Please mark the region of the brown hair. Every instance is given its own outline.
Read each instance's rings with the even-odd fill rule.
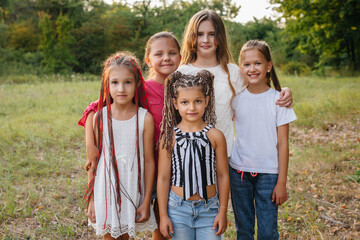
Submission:
[[[234,62],[228,47],[226,31],[224,24],[221,18],[215,11],[211,10],[203,10],[196,13],[189,21],[185,29],[184,33],[184,37],[182,43],[182,59],[180,65],[192,63],[196,61],[197,57],[197,38],[199,25],[204,21],[208,20],[212,23],[215,29],[215,39],[217,47],[216,52],[216,57],[223,70],[227,73],[228,77],[228,82],[233,95],[235,95],[235,90],[231,82],[230,77],[229,70],[227,64],[230,63],[234,63]]]
[[[214,88],[213,84],[214,78],[213,74],[206,70],[202,70],[195,75],[185,75],[178,71],[175,72],[169,75],[165,82],[164,102],[163,117],[161,124],[161,128],[162,148],[166,148],[170,154],[171,150],[173,136],[173,127],[180,123],[182,118],[179,113],[175,108],[172,99],[177,99],[178,95],[178,88],[180,87],[184,88],[201,86],[205,97],[209,95],[209,101],[204,113],[202,117],[204,122],[210,124],[215,125],[216,121],[215,107],[214,96]]]
[[[147,58],[148,59],[150,55],[151,51],[151,47],[154,41],[161,38],[167,38],[172,39],[175,43],[176,47],[178,48],[179,54],[181,49],[180,44],[176,37],[175,37],[173,33],[165,31],[163,31],[155,34],[150,37],[146,44],[145,49],[144,61],[145,63]],[[150,78],[154,77],[155,73],[153,69],[150,68],[149,71],[148,77]]]
[[[249,40],[249,41],[245,43],[241,49],[239,56],[239,64],[241,67],[242,55],[245,51],[253,49],[257,49],[260,53],[262,53],[265,58],[268,62],[272,61],[271,50],[269,46],[265,41],[255,40]],[[267,84],[270,88],[271,87],[270,83],[272,80],[273,85],[276,90],[281,91],[281,86],[275,70],[274,64],[273,63],[271,70],[266,75],[267,80]]]
[[[116,67],[126,67],[134,76],[136,86],[133,102],[136,106],[136,141],[138,168],[138,188],[141,194],[141,178],[139,140],[138,108],[141,107],[148,109],[148,105],[144,85],[144,81],[136,58],[131,52],[118,52],[108,57],[103,64],[103,74],[98,109],[96,119],[96,130],[98,134],[97,145],[99,150],[92,178],[89,184],[84,197],[88,203],[93,193],[94,182],[98,163],[102,152],[103,146],[102,139],[103,141],[103,124],[107,124],[108,128],[109,141],[110,161],[115,174],[115,184],[117,202],[121,207],[121,201],[120,192],[125,191],[125,195],[128,199],[128,194],[126,194],[126,190],[120,188],[120,181],[115,152],[114,139],[114,135],[112,127],[112,120],[111,103],[114,101],[110,95],[109,74],[112,69]],[[103,113],[102,109],[106,107],[107,111],[107,123],[103,123]],[[129,199],[133,204],[136,209],[135,204],[132,199]]]

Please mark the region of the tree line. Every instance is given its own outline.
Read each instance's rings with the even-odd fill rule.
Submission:
[[[145,44],[149,37],[159,31],[171,31],[180,41],[187,22],[197,11],[207,8],[215,10],[224,20],[228,33],[230,49],[236,61],[242,44],[251,39],[262,39],[267,41],[272,48],[276,64],[289,73],[317,71],[327,67],[356,69],[359,59],[360,0],[329,1],[293,0],[270,0],[278,5],[277,10],[282,16],[283,21],[264,18],[243,24],[233,21],[242,7],[231,0],[175,0],[169,3],[165,0],[159,5],[153,6],[150,0],[142,0],[130,5],[124,1],[108,4],[101,0],[0,0],[0,75],[19,74],[64,73],[75,72],[100,74],[100,62],[116,50],[128,50],[133,52],[142,60]]]

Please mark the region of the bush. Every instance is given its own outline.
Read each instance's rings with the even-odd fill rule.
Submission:
[[[289,63],[282,65],[282,69],[286,74],[303,75],[308,75],[312,72],[311,71],[310,67],[305,64],[306,63],[300,62],[290,61]]]

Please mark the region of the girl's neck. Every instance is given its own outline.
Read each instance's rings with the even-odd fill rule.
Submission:
[[[266,84],[265,83],[263,84],[249,84],[247,88],[248,91],[253,94],[260,94],[265,92],[269,90],[270,87]]]
[[[198,132],[204,129],[207,125],[207,123],[206,123],[201,119],[200,121],[196,122],[191,122],[183,121],[183,120],[176,126],[183,132]]]
[[[135,112],[135,104],[134,104],[131,102],[127,104],[120,104],[112,103],[111,105],[111,109],[112,117],[117,120],[128,120],[132,118],[134,116]]]
[[[206,58],[198,55],[196,60],[192,63],[193,66],[198,67],[205,67],[203,68],[215,67],[219,65],[219,61],[218,63],[215,53],[212,57]]]
[[[160,84],[164,85],[165,81],[165,80],[167,77],[168,76],[164,76],[160,74],[156,73],[155,74],[153,78],[154,81]]]

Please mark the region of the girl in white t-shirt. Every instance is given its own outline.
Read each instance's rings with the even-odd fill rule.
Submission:
[[[242,48],[240,52],[239,61],[242,76],[248,86],[233,99],[232,106],[235,113],[235,122],[237,135],[230,160],[230,169],[231,195],[235,218],[237,233],[237,239],[254,239],[255,212],[257,220],[258,239],[279,239],[279,234],[277,228],[277,216],[278,206],[287,201],[286,183],[289,157],[288,142],[289,123],[297,119],[292,108],[281,107],[276,105],[276,101],[279,97],[281,89],[272,61],[270,48],[265,41],[249,40]],[[270,87],[271,80],[276,90]]]
[[[232,147],[234,140],[234,132],[232,119],[233,113],[231,106],[231,101],[233,97],[246,87],[240,75],[239,68],[235,65],[230,52],[228,48],[226,32],[224,24],[220,16],[214,10],[203,10],[198,12],[190,19],[184,32],[184,36],[182,44],[182,59],[178,70],[184,74],[194,75],[203,69],[210,71],[214,76],[215,102],[215,108],[217,119],[216,128],[222,131],[225,136],[227,143],[227,150],[228,156],[230,156]],[[277,103],[281,106],[291,106],[292,102],[291,97],[291,91],[284,88]]]

